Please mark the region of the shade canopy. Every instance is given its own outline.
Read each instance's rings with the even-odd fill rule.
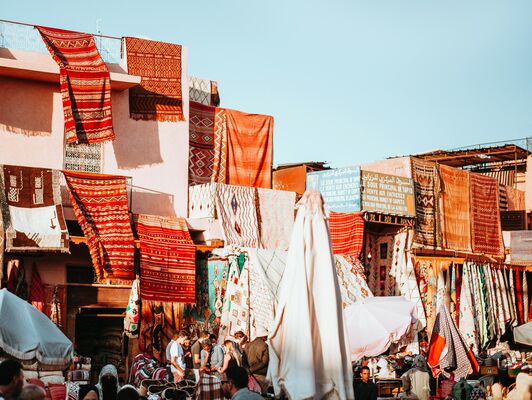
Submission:
[[[350,347],[351,360],[355,361],[365,356],[369,357],[376,356],[386,351],[392,343],[398,341],[406,335],[411,327],[417,320],[417,309],[415,303],[408,301],[403,296],[390,296],[386,297],[370,297],[348,306],[344,311],[344,317],[347,329]]]
[[[11,293],[6,289],[0,289],[0,348],[7,354],[22,361],[35,361],[43,365],[55,365],[63,368],[71,362],[73,353],[73,344],[49,318],[30,304]]]

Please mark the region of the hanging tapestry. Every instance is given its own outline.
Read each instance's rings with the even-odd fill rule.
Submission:
[[[501,229],[499,208],[498,191],[498,184],[495,178],[480,174],[470,173],[471,209],[471,220],[472,246],[473,252],[487,254],[502,257],[504,254],[504,249]]]
[[[255,193],[255,189],[251,187],[224,185],[220,184],[217,188],[216,193],[216,206],[218,217],[220,221],[224,240],[226,245],[233,245],[256,248],[260,247],[260,236],[257,215]]]
[[[342,309],[358,301],[360,301],[368,297],[374,297],[366,282],[361,262],[357,259],[345,257],[341,255],[335,255],[335,266],[341,293],[342,303]]]
[[[477,330],[475,323],[475,312],[473,302],[470,274],[471,275],[469,264],[463,264],[460,297],[460,307],[459,324],[460,330],[463,334],[469,348],[472,348],[475,354],[478,354]]]
[[[206,184],[189,186],[188,213],[188,218],[216,218],[216,191],[217,185],[213,183]]]
[[[289,245],[293,227],[296,196],[295,192],[257,188],[258,204],[258,223],[260,227],[260,244],[262,248],[287,250]]]
[[[31,278],[31,282],[28,301],[37,309],[42,312],[44,311],[44,305],[45,297],[44,286],[37,268],[34,263]]]
[[[439,212],[438,206],[440,186],[437,167],[435,163],[415,158],[411,158],[412,166],[412,175],[414,182],[415,201],[416,213],[416,221],[414,243],[420,246],[436,247],[440,247]]]
[[[247,313],[244,318],[241,314],[243,299],[245,288],[242,286],[244,282],[241,283],[241,273],[246,262],[246,257],[244,253],[239,254],[230,256],[227,284],[223,301],[220,324],[220,328],[218,333],[220,342],[224,341],[226,337],[241,329],[233,329],[237,320],[241,322],[235,326],[241,326],[246,324],[247,318]],[[246,277],[246,285],[248,273],[242,279]],[[233,315],[233,306],[235,311],[235,315]]]
[[[142,80],[140,85],[129,89],[129,106],[131,118],[138,120],[172,121],[170,122],[184,121],[181,77],[182,71],[182,46],[180,45],[130,37],[125,38],[128,74],[141,76]]]
[[[189,128],[189,185],[194,185],[207,183],[211,182],[213,172],[214,150],[214,132],[216,108],[190,101]]]
[[[150,301],[142,301],[140,321],[139,346],[140,350],[153,356],[153,358],[160,362],[166,362],[166,355],[165,357],[166,348],[174,333],[181,329],[182,313],[183,308],[181,304],[168,302],[163,303]]]
[[[273,117],[265,115],[255,114],[250,114],[234,110],[226,109],[228,145],[228,183],[232,185],[237,185],[268,188],[271,188],[272,178],[273,144]]]
[[[342,213],[330,211],[329,218],[329,226],[331,245],[334,254],[350,256],[357,258],[359,257],[363,247],[364,237],[364,220],[361,213]]]
[[[227,283],[229,270],[229,261],[227,257],[223,256],[214,256],[209,258],[207,266],[208,272],[208,281],[209,285],[208,289],[209,305],[210,315],[209,320],[210,326],[218,328],[219,326],[222,313],[223,300],[225,297],[225,292],[227,287]]]
[[[64,171],[64,174],[75,214],[87,240],[92,261],[98,280],[106,279],[127,280],[134,280],[134,239],[129,218],[126,178],[122,176],[100,175],[68,171]]]
[[[250,340],[255,339],[255,331],[260,330],[270,332],[273,322],[278,289],[284,270],[286,262],[286,252],[281,250],[252,249],[246,249],[249,259],[250,289],[250,313],[252,325],[250,330],[251,334]]]
[[[220,102],[220,97],[218,91],[217,82],[205,79],[189,76],[189,98],[191,102],[195,102],[211,106],[219,106]]]
[[[436,306],[437,306],[438,278],[439,270],[438,265],[440,260],[433,258],[420,258],[415,259],[415,271],[421,298],[424,308],[426,319],[426,327],[429,334],[432,330],[437,311]]]
[[[94,143],[114,139],[115,135],[112,126],[110,74],[99,53],[92,35],[53,28],[37,27],[48,50],[60,69],[60,86],[63,103],[64,120],[66,141],[77,143]]]
[[[61,174],[59,170],[46,169],[6,165],[0,166],[0,188],[3,184],[3,204],[0,205],[3,209],[5,236],[5,248],[6,252],[17,251],[54,251],[69,252],[69,236],[63,213],[60,186]]]
[[[209,308],[209,292],[208,269],[208,258],[207,253],[198,253],[196,260],[195,287],[195,304],[186,304],[184,307],[184,317],[183,324],[192,327],[198,333],[205,330],[211,330],[209,323],[211,312]]]
[[[511,262],[517,264],[522,264],[526,265],[532,263],[532,231],[524,230],[520,231],[514,231],[510,233],[510,248]]]
[[[517,211],[526,209],[525,202],[525,192],[521,190],[516,189],[510,186],[506,186],[505,188],[507,200],[508,211]]]
[[[195,303],[195,246],[190,236],[185,219],[140,214],[135,217],[137,231],[140,243],[140,293],[141,299],[146,300],[166,302]]]
[[[395,236],[392,234],[370,234],[367,235],[366,246],[366,255],[369,269],[368,274],[368,285],[372,293],[376,296],[395,296],[396,284],[395,279],[390,274],[394,249],[394,240]]]
[[[470,212],[469,189],[469,172],[444,165],[440,165],[441,191],[443,211],[440,215],[442,216],[442,234],[443,246],[447,249],[470,252],[471,251]]]
[[[506,191],[507,186],[503,185],[504,184],[499,183],[499,208],[501,212],[504,211],[508,211],[508,206],[507,189]]]
[[[97,143],[87,144],[85,143],[65,143],[64,169],[67,170],[94,173],[102,173],[103,155],[103,143]]]
[[[228,147],[227,124],[226,110],[221,108],[216,108],[214,123],[214,154],[213,167],[212,182],[223,183],[227,183],[228,165]]]
[[[130,338],[137,338],[139,333],[139,321],[140,317],[139,312],[139,306],[140,302],[139,293],[139,280],[135,279],[133,283],[125,313],[124,322],[124,334]]]

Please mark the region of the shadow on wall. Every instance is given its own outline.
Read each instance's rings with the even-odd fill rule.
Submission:
[[[52,132],[53,100],[54,94],[59,92],[59,85],[42,82],[8,78],[0,78],[0,116],[0,130],[6,131],[12,133],[30,136],[51,136]],[[62,112],[60,97],[58,101],[59,112]]]
[[[134,213],[154,215],[169,217],[175,217],[176,215],[174,204],[174,196],[171,194],[161,192],[145,191],[134,188],[132,195],[132,209]]]

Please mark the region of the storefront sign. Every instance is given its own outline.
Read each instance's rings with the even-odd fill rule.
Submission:
[[[307,174],[307,180],[306,185],[307,189],[315,189],[321,192],[324,198],[326,208],[333,211],[342,212],[357,212],[361,210],[360,205],[360,167],[347,167],[322,171],[312,172]]]
[[[365,211],[391,215],[395,215],[411,217],[415,217],[415,209],[413,179],[367,171],[361,171],[361,177],[362,187],[361,192],[362,210]]]

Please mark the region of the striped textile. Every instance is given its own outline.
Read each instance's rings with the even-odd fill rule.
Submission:
[[[508,206],[508,201],[507,186],[503,185],[504,184],[499,184],[499,207],[501,212],[504,211],[508,211],[509,205]]]
[[[414,243],[419,246],[436,247],[440,247],[440,234],[438,213],[439,213],[438,206],[440,185],[438,175],[437,165],[433,162],[412,158],[412,177],[414,181],[415,204],[416,210],[416,223],[415,228]]]
[[[260,237],[256,206],[255,197],[255,189],[251,187],[226,185],[218,185],[215,196],[216,200],[216,209],[221,225],[225,243],[227,245],[231,244],[240,246],[257,248],[260,247]]]
[[[227,167],[228,159],[228,148],[227,125],[227,119],[226,110],[222,108],[217,108],[216,110],[214,124],[214,154],[213,167],[212,182],[221,183],[227,183],[228,165]]]
[[[63,171],[66,181],[75,214],[87,240],[89,249],[98,280],[106,279],[125,280],[132,280],[134,276],[134,239],[129,218],[126,182],[126,178],[122,176],[104,175],[67,171]]]
[[[440,174],[442,190],[441,192],[443,212],[439,215],[442,219],[442,237],[443,245],[446,249],[450,249],[458,251],[471,251],[470,212],[469,185],[469,172],[440,164]]]
[[[0,198],[0,209],[3,209],[5,230],[5,248],[6,252],[27,251],[59,251],[65,253],[69,251],[69,237],[63,211],[60,186],[61,172],[57,170],[9,165],[0,165],[0,189],[4,193]]]
[[[186,222],[183,218],[170,218],[140,214],[135,217],[136,223],[136,228],[140,242],[140,252],[141,256],[140,269],[140,296],[142,300],[187,303],[195,303],[195,247],[191,239]]]
[[[240,185],[267,188],[271,188],[272,184],[273,138],[273,117],[265,115],[254,114],[250,114],[234,110],[226,109],[228,145],[228,183],[232,185]]]
[[[60,87],[62,95],[66,141],[72,143],[94,143],[114,139],[115,135],[112,126],[110,74],[99,53],[92,35],[64,30],[38,26],[37,28],[48,50],[60,68]]]
[[[470,173],[471,221],[472,248],[474,253],[480,253],[498,256],[504,256],[504,249],[501,229],[498,194],[499,194],[499,187],[496,179],[482,174]]]
[[[44,286],[37,268],[35,264],[34,264],[31,277],[31,282],[28,301],[36,308],[43,313],[44,307],[45,295]]]
[[[181,45],[160,42],[130,37],[125,37],[128,73],[133,75],[142,76],[141,85],[129,89],[130,118],[141,120],[172,121],[170,122],[184,121],[181,76],[182,70]]]
[[[361,213],[342,213],[331,211],[329,215],[329,224],[330,236],[333,254],[343,255],[348,256],[359,257],[363,247],[364,237],[364,221]]]
[[[216,108],[194,102],[190,102],[189,127],[189,185],[194,185],[207,183],[211,182],[213,173],[214,153],[214,135]]]

